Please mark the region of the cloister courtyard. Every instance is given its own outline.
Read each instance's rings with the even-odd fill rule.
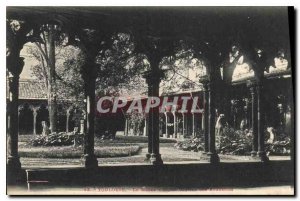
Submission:
[[[295,117],[294,70],[293,19],[294,11],[292,7],[182,7],[127,7],[7,7],[6,24],[7,35],[6,56],[6,74],[7,178],[8,194],[91,194],[101,193],[104,188],[112,188],[103,194],[119,194],[149,193],[176,194],[182,191],[192,194],[209,194],[209,188],[213,191],[224,190],[224,194],[293,194],[295,178]]]

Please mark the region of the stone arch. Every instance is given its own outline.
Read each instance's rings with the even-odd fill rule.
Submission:
[[[68,132],[73,131],[75,127],[81,128],[80,127],[80,121],[85,119],[86,114],[85,110],[82,109],[76,106],[69,106],[65,111],[63,116],[64,120],[64,126],[66,132],[68,130]],[[66,125],[68,124],[68,126]],[[68,127],[68,129],[66,128]],[[68,123],[67,122],[68,120]]]
[[[49,115],[48,108],[45,104],[41,104],[38,109],[37,111],[37,115],[36,126],[37,134],[41,134],[42,132],[42,121],[46,121],[46,122],[49,127]]]
[[[33,106],[28,103],[25,103],[19,106],[19,134],[32,134],[33,132]]]
[[[66,118],[67,114],[66,115],[67,110],[65,106],[64,105],[64,104],[58,104],[57,107],[57,130],[58,132],[62,132],[66,131],[66,126],[67,116]]]

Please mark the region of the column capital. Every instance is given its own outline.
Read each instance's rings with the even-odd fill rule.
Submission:
[[[39,110],[39,107],[34,107],[33,105],[32,109],[34,117],[35,116],[37,115],[37,111]]]
[[[158,69],[160,70],[150,70],[143,73],[143,78],[145,78],[148,85],[151,85],[155,83],[159,83],[164,76],[164,70]]]
[[[82,65],[80,70],[81,76],[84,82],[84,88],[87,94],[89,90],[90,93],[95,93],[94,90],[95,87],[94,87],[96,79],[98,74],[97,75],[96,64],[91,60],[89,58],[83,66]]]
[[[10,82],[13,78],[19,78],[19,76],[21,73],[23,69],[24,65],[24,58],[22,57],[16,57],[16,58],[12,56],[8,56],[7,59],[7,68],[9,72],[9,74],[8,78]]]
[[[255,80],[248,80],[246,83],[246,84],[248,88],[255,87],[257,85],[257,81]]]
[[[71,111],[73,108],[74,107],[71,107],[67,108],[66,112],[67,116],[69,116]]]
[[[210,92],[211,92],[213,88],[215,85],[215,83],[211,81],[209,82],[207,82],[207,91]]]
[[[202,83],[203,85],[202,84],[203,88],[203,92],[207,92],[208,90],[208,88],[207,83]]]

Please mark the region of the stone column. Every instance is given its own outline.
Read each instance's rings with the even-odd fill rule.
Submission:
[[[94,127],[96,102],[95,97],[95,93],[96,67],[93,61],[87,61],[86,66],[85,64],[82,68],[82,76],[84,81],[84,85],[86,100],[86,115],[87,123],[86,130],[84,138],[84,163],[86,168],[94,168],[98,166],[98,162],[96,157],[94,153]]]
[[[209,142],[209,151],[207,154],[211,163],[218,163],[220,159],[216,151],[215,142],[215,118],[216,114],[215,105],[215,87],[213,82],[209,82],[211,83],[208,83],[208,100],[209,98],[208,107],[209,107],[208,110],[209,114],[208,119],[209,120],[208,124]]]
[[[249,128],[248,113],[248,102],[246,99],[244,108],[245,118],[244,116],[245,120],[245,128]]]
[[[128,136],[128,119],[125,115],[125,124],[124,135],[127,136]]]
[[[193,120],[192,125],[192,134],[194,138],[196,136],[195,129],[195,113],[192,113],[192,122]]]
[[[145,129],[144,136],[148,136],[148,126],[149,128],[148,123],[148,116],[149,115],[145,114]]]
[[[86,120],[82,119],[80,121],[80,133],[85,133],[85,121]]]
[[[252,102],[252,108],[251,115],[252,121],[251,119],[252,127],[252,132],[253,138],[252,147],[251,156],[255,157],[256,155],[257,157],[258,145],[258,139],[257,122],[257,103],[256,84],[252,82],[251,82],[247,84],[250,89],[251,96]]]
[[[205,141],[204,149],[204,153],[208,153],[209,151],[208,132],[209,134],[208,123],[209,109],[208,105],[209,101],[208,88],[208,84],[209,83],[205,82],[203,84],[203,95],[204,109],[204,113],[203,111],[202,115],[204,119],[203,129],[204,131],[204,143]]]
[[[165,120],[166,124],[165,122],[166,130],[166,137],[168,138],[169,137],[168,132],[168,124],[167,126],[168,122],[168,117],[167,112],[164,112],[165,118]]]
[[[32,108],[33,110],[33,134],[36,135],[37,134],[36,131],[36,126],[37,112],[38,108],[34,107]]]
[[[7,147],[7,167],[10,171],[15,172],[21,170],[21,164],[19,159],[18,150],[18,130],[19,126],[18,111],[19,88],[19,76],[22,71],[24,64],[24,58],[10,56],[12,57],[7,57],[7,66],[9,74],[8,78],[9,94],[9,99],[8,103],[9,107],[7,112],[8,114],[8,134],[7,138],[8,142]]]
[[[156,108],[150,108],[148,119],[148,153],[146,156],[150,161],[153,165],[159,165],[163,164],[160,153],[159,152],[159,107],[154,107]],[[162,75],[163,77],[163,72],[158,68],[159,62],[157,61],[150,61],[151,65],[151,70],[144,73],[144,78],[145,78],[148,85],[148,98],[155,97],[159,97],[159,86]]]
[[[257,90],[257,118],[258,124],[257,122],[258,138],[258,152],[257,152],[259,157],[262,162],[267,162],[269,159],[266,154],[265,149],[264,136],[265,138],[264,127],[264,105],[263,90],[263,86],[261,82],[259,83],[258,83],[256,88]]]
[[[48,49],[49,55],[48,59],[49,75],[48,77],[49,81],[48,90],[48,94],[51,96],[48,96],[49,117],[49,119],[51,133],[56,132],[57,132],[57,93],[56,78],[56,74],[55,70],[56,66],[55,65],[56,61],[55,50],[55,38],[56,32],[54,24],[49,24],[48,29],[49,27],[48,37],[48,41],[49,45]]]
[[[182,136],[184,136],[187,131],[186,122],[185,115],[186,114],[182,113]],[[177,137],[180,138],[180,137],[181,136]]]
[[[66,112],[66,132],[69,132],[69,124],[70,110],[72,109],[68,108]]]
[[[178,138],[177,127],[177,122],[176,113],[174,112],[172,112],[174,118],[173,131],[174,129],[173,136],[174,138]]]

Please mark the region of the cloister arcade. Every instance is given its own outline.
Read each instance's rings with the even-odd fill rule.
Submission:
[[[183,114],[167,112],[159,115],[158,108],[151,108],[146,120],[146,129],[145,133],[148,137],[148,152],[147,156],[149,163],[155,166],[163,165],[159,144],[160,133],[166,137],[178,137],[178,130],[181,135],[188,133],[195,135],[197,129],[203,129],[205,138],[205,149],[208,161],[212,164],[218,164],[220,160],[216,150],[215,136],[216,108],[219,112],[231,117],[231,100],[235,94],[233,90],[248,91],[248,98],[251,98],[251,107],[248,107],[248,127],[253,128],[253,149],[252,153],[260,162],[268,162],[268,157],[265,152],[264,135],[265,126],[264,115],[266,111],[267,99],[263,97],[265,90],[272,90],[269,83],[289,75],[288,82],[292,86],[292,75],[293,64],[291,60],[290,43],[290,26],[288,22],[289,12],[288,8],[274,8],[272,12],[265,8],[231,8],[227,10],[223,8],[154,8],[141,8],[133,7],[129,8],[75,7],[7,7],[7,65],[9,93],[7,116],[8,114],[8,153],[7,166],[9,171],[17,171],[21,169],[21,165],[18,153],[18,124],[23,122],[22,115],[18,117],[19,107],[19,76],[24,65],[23,58],[19,55],[25,43],[39,40],[40,27],[46,23],[58,27],[69,36],[68,45],[78,45],[86,52],[86,60],[81,72],[85,83],[86,109],[86,125],[84,149],[84,166],[88,169],[98,167],[98,161],[94,154],[94,124],[96,103],[95,94],[95,55],[101,50],[105,48],[102,42],[113,33],[121,32],[128,33],[133,36],[135,43],[135,51],[146,55],[150,65],[144,72],[142,76],[146,81],[148,89],[148,97],[160,97],[159,85],[163,78],[166,70],[160,68],[160,62],[164,57],[173,55],[180,41],[186,41],[186,45],[193,51],[196,58],[204,61],[207,69],[207,74],[199,78],[199,84],[203,86],[199,96],[203,102],[203,113],[187,117]],[[239,77],[228,67],[236,61],[230,62],[229,56],[234,48],[245,57],[252,67],[251,76],[247,78],[243,77],[232,80],[234,76]],[[263,71],[273,64],[274,57],[278,57],[279,52],[283,54],[285,59],[289,62],[290,68],[282,73],[268,75]],[[292,121],[290,131],[293,132],[294,107],[293,102],[293,90],[291,89],[288,96],[290,100],[288,105]],[[31,110],[33,115],[30,124],[38,120],[40,110],[26,105],[22,110]],[[94,30],[99,34],[93,38],[85,34],[87,30]],[[11,25],[14,20],[19,22],[19,28]],[[225,70],[222,76],[220,73],[220,66]],[[34,127],[34,133],[39,131],[40,127]],[[175,124],[180,118],[181,126]],[[160,127],[160,119],[165,123]],[[66,117],[71,114],[67,112]]]

